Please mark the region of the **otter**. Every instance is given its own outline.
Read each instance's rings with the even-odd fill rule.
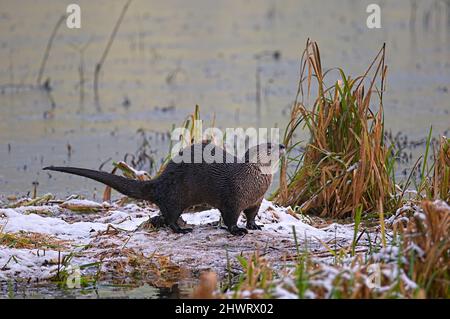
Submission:
[[[261,204],[264,195],[271,183],[273,174],[273,166],[284,152],[285,147],[281,144],[266,143],[258,145],[247,150],[244,158],[239,159],[218,146],[207,143],[199,143],[186,147],[170,160],[160,175],[148,181],[140,181],[127,178],[101,171],[72,167],[58,167],[50,166],[42,169],[73,174],[89,178],[107,185],[121,193],[135,199],[147,200],[157,205],[160,209],[160,215],[152,218],[150,222],[156,226],[169,226],[175,233],[187,233],[193,229],[180,227],[177,222],[184,210],[195,205],[206,204],[219,210],[225,225],[230,233],[234,235],[245,235],[249,230],[258,230],[262,227],[256,224],[255,219]],[[246,229],[237,226],[237,221],[242,211],[246,217]],[[197,156],[199,151],[201,155],[200,161]],[[208,154],[209,160],[202,155]]]

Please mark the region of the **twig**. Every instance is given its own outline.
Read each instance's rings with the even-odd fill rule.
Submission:
[[[104,51],[100,59],[96,65],[95,67],[94,80],[94,91],[95,101],[98,108],[99,105],[98,82],[98,80],[99,74],[104,63],[106,59],[112,45],[119,28],[127,10],[132,1],[133,0],[128,0],[125,4],[117,21],[111,34]]]
[[[82,46],[77,46],[72,44],[71,46],[74,50],[78,52],[79,56],[79,66],[78,70],[79,76],[79,80],[80,106],[81,108],[84,104],[84,98],[85,94],[84,89],[85,80],[84,71],[85,67],[84,60],[84,53],[90,44],[92,39],[89,39],[87,43]]]
[[[7,268],[8,265],[11,261],[12,259],[15,263],[19,263],[15,255],[12,255],[8,260],[4,266],[3,265],[1,269],[0,267],[0,270],[4,271],[8,269]]]
[[[44,54],[39,71],[37,81],[38,86],[41,86],[42,79],[46,64],[52,47],[53,41],[56,36],[57,32],[61,25],[64,20],[65,20],[67,16],[68,15],[64,14],[59,19],[55,25],[46,47]]]

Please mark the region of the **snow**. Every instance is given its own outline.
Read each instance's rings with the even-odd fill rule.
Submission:
[[[35,214],[31,214],[25,215],[17,212],[13,209],[0,209],[0,213],[6,216],[8,222],[4,226],[3,232],[9,233],[13,233],[21,231],[42,233],[45,234],[54,235],[65,240],[79,240],[81,244],[89,240],[90,234],[94,231],[106,230],[107,224],[86,222],[79,222],[70,224],[59,218],[49,217],[45,217]]]
[[[305,239],[309,239],[313,237],[324,239],[328,238],[329,236],[326,231],[318,229],[309,225],[287,213],[288,208],[283,207],[279,207],[268,201],[264,200],[261,206],[257,219],[259,221],[264,225],[267,230],[277,233],[288,235],[293,238],[293,227],[298,237]]]
[[[70,242],[70,247],[60,253],[67,254],[81,246],[91,247],[76,254],[86,262],[97,262],[96,256],[106,249],[99,247],[128,247],[150,256],[156,252],[170,257],[171,261],[181,265],[199,270],[212,269],[221,274],[226,270],[226,252],[235,260],[234,256],[243,253],[250,253],[259,249],[266,249],[268,258],[280,260],[283,255],[292,255],[295,251],[293,236],[293,228],[295,228],[299,241],[316,241],[312,248],[322,249],[316,238],[326,241],[335,238],[336,232],[342,237],[353,235],[351,226],[336,225],[331,228],[318,229],[289,214],[289,208],[279,207],[268,201],[263,201],[256,222],[264,227],[262,231],[250,231],[246,236],[240,237],[232,236],[225,230],[217,226],[220,219],[220,213],[216,208],[199,212],[182,214],[182,219],[194,229],[191,234],[176,234],[167,229],[151,230],[141,228],[149,218],[158,214],[158,210],[133,204],[122,206],[72,198],[60,204],[0,209],[0,232],[5,233],[34,232],[54,236],[53,238]],[[45,260],[57,256],[58,251],[46,250],[46,258],[38,254],[38,249],[21,249],[2,247],[0,258],[0,268],[7,263],[8,271],[0,270],[1,278],[11,277],[30,278],[50,278],[54,266],[43,266]],[[84,214],[79,211],[74,212],[69,209],[74,206],[78,207],[102,209],[94,213]],[[112,228],[119,234],[105,236],[101,235]],[[245,227],[245,217],[241,216],[239,225]],[[72,262],[77,263],[75,258]]]
[[[288,208],[283,207],[279,207],[267,200],[263,200],[256,219],[257,224],[263,225],[263,230],[271,233],[275,233],[287,236],[293,239],[293,229],[294,227],[298,237],[309,239],[313,237],[324,239],[328,239],[334,237],[334,233],[331,235],[328,229],[319,229],[309,225],[287,213]],[[216,209],[211,209],[202,212],[186,214],[182,215],[183,220],[188,224],[193,225],[205,225],[219,222],[220,218],[220,212]],[[353,230],[345,226],[336,224],[339,231],[339,235],[346,238],[349,236],[353,236]],[[238,222],[238,226],[245,227],[245,220],[244,216],[241,216]]]
[[[55,267],[48,267],[44,266],[49,260],[58,258],[58,253],[54,251],[46,252],[45,256],[42,252],[39,256],[37,250],[6,248],[2,247],[0,251],[0,280],[4,280],[11,279],[18,275],[23,278],[45,279],[46,278],[51,277],[51,274]]]
[[[211,209],[205,211],[193,213],[189,213],[182,215],[182,219],[188,224],[193,225],[203,225],[215,223],[219,222],[220,218],[220,212],[216,209]]]
[[[80,206],[96,208],[103,208],[103,205],[99,203],[92,201],[88,200],[76,199],[71,199],[66,201],[61,205],[67,205],[67,206],[71,205],[76,206]]]
[[[31,212],[35,213],[39,213],[45,215],[53,215],[51,216],[58,214],[61,210],[59,206],[24,206],[20,207],[14,208],[15,211],[22,214],[26,215],[31,213]]]

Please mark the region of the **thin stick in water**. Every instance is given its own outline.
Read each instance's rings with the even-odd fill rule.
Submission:
[[[119,28],[128,8],[132,1],[133,0],[128,0],[125,4],[117,21],[111,34],[104,51],[100,59],[96,65],[95,67],[94,80],[94,93],[96,105],[99,106],[98,82],[99,74],[109,52]]]
[[[59,19],[55,25],[48,42],[46,47],[37,78],[37,86],[41,86],[42,79],[45,69],[46,64],[49,57],[50,51],[52,47],[53,41],[56,36],[58,30],[62,24],[62,22],[66,19],[67,15],[63,14]]]

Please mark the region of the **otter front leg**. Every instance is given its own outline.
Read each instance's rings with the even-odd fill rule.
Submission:
[[[244,214],[245,214],[247,220],[246,224],[246,228],[252,230],[261,230],[263,226],[261,225],[257,225],[255,221],[255,218],[259,210],[261,202],[260,202],[254,206],[248,208],[244,210]]]
[[[244,235],[248,233],[248,231],[244,228],[238,227],[237,224],[238,219],[239,215],[239,211],[229,210],[230,209],[226,209],[224,210],[220,210],[224,222],[227,227],[229,232],[233,235],[239,236],[240,235]]]

